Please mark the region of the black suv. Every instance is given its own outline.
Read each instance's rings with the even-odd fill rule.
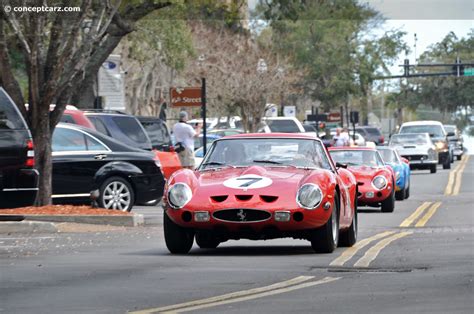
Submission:
[[[137,116],[137,118],[142,125],[146,131],[151,141],[152,147],[157,150],[161,151],[165,151],[169,152],[171,147],[172,147],[172,143],[170,135],[167,127],[164,121],[156,117],[141,116]]]
[[[152,144],[144,128],[135,116],[129,115],[120,111],[98,109],[100,110],[83,110],[85,115],[95,126],[96,130],[117,140],[132,147],[152,151]]]
[[[38,191],[38,173],[34,166],[34,154],[32,137],[28,128],[20,112],[12,100],[2,87],[0,90],[0,208],[9,208],[33,205]]]

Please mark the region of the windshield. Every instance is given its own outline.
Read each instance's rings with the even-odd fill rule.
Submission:
[[[454,126],[444,126],[445,131],[448,133],[452,132],[453,133],[457,132],[456,131],[456,127]]]
[[[334,161],[342,164],[346,164],[350,166],[365,166],[376,167],[384,165],[379,155],[376,151],[368,150],[333,150],[335,151],[330,151],[330,155]]]
[[[171,141],[168,131],[164,123],[159,121],[141,121],[142,126],[144,127],[154,147],[158,146],[169,145],[170,145]]]
[[[248,166],[257,165],[261,166],[284,167],[290,166],[294,167],[331,169],[330,163],[325,151],[320,142],[309,139],[260,138],[245,138],[239,139],[220,140],[215,142],[201,165],[200,170],[211,168],[226,166]]]
[[[431,135],[429,136],[440,137],[444,137],[445,135],[443,131],[443,127],[439,125],[412,125],[408,126],[403,126],[400,131],[401,134],[408,133],[427,133]]]
[[[271,132],[294,133],[299,133],[300,131],[296,122],[290,119],[286,120],[274,120],[268,119],[264,121],[268,126],[270,128]]]
[[[397,163],[398,161],[397,157],[395,153],[392,149],[378,149],[379,152],[383,160],[388,163]]]
[[[408,134],[404,135],[398,134],[392,136],[389,144],[390,146],[397,145],[405,145],[409,144],[418,145],[425,145],[429,143],[429,137],[425,134]]]

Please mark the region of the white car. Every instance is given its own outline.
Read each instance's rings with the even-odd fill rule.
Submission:
[[[264,117],[262,121],[262,125],[257,132],[262,133],[273,133],[277,132],[282,133],[304,133],[306,132],[301,122],[297,118],[293,117]]]
[[[389,142],[389,146],[397,150],[401,156],[409,160],[410,169],[430,169],[430,173],[436,173],[439,157],[438,152],[428,133],[405,133],[403,134],[398,134],[392,135]]]

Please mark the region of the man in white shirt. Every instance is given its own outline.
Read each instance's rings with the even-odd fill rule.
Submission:
[[[176,143],[180,143],[184,148],[178,155],[183,168],[194,169],[195,165],[194,154],[194,138],[199,136],[201,126],[199,125],[196,126],[196,131],[193,127],[186,123],[188,119],[188,114],[184,111],[179,112],[179,122],[174,125],[173,129],[173,133],[175,137]]]
[[[346,129],[344,129],[344,132],[340,132],[343,130],[341,128],[337,128],[336,133],[336,134],[333,138],[335,148],[336,147],[349,146],[350,142],[350,138],[348,133]]]

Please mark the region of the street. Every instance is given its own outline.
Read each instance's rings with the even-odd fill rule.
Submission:
[[[401,202],[397,201],[394,213],[381,213],[377,208],[359,208],[359,240],[353,248],[338,248],[333,254],[314,254],[309,242],[287,239],[255,242],[246,240],[225,242],[214,250],[201,250],[195,245],[188,256],[171,255],[165,247],[158,206],[137,208],[156,223],[151,226],[136,228],[120,228],[71,233],[23,235],[2,235],[0,241],[1,293],[0,312],[11,313],[121,313],[137,311],[141,313],[165,312],[228,313],[381,313],[405,313],[424,312],[447,313],[472,313],[474,306],[473,296],[474,248],[472,204],[474,200],[474,158],[467,158],[453,164],[451,171],[438,168],[436,175],[425,171],[412,171],[411,198]]]

